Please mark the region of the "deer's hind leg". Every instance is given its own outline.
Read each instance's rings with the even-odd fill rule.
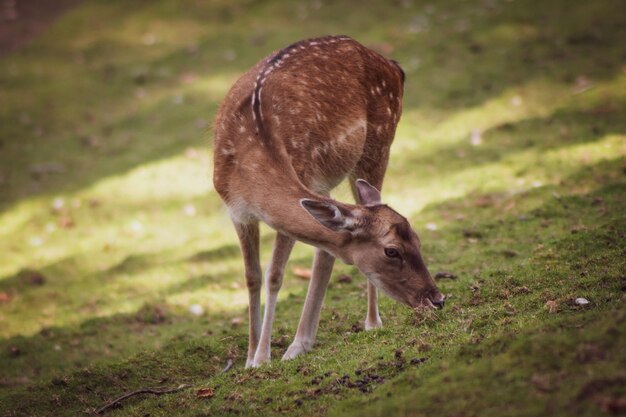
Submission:
[[[369,132],[363,156],[358,163],[350,177],[350,184],[355,201],[359,204],[362,204],[358,196],[355,183],[356,179],[363,179],[381,191],[389,157],[389,147],[391,143],[390,139],[376,137]],[[367,297],[368,303],[367,312],[364,324],[365,330],[369,330],[382,327],[382,322],[379,314],[378,303],[378,289],[368,280],[367,289]]]
[[[234,222],[234,224],[239,240],[244,263],[246,281],[249,297],[249,344],[246,363],[246,367],[250,367],[253,363],[261,332],[261,316],[260,293],[262,282],[262,277],[259,254],[259,226],[258,222],[246,224]]]

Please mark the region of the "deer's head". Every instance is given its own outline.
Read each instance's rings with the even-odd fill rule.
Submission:
[[[423,260],[420,249],[421,245],[418,236],[404,217],[391,208],[381,203],[380,192],[364,180],[356,180],[356,187],[361,205],[351,206],[338,203],[330,200],[302,199],[300,203],[320,224],[336,232],[342,232],[347,236],[337,253],[340,257],[353,264],[378,288],[393,298],[414,308],[420,306],[443,307],[445,297],[439,292]]]

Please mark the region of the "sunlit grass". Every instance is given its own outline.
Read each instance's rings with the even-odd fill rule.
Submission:
[[[599,408],[574,396],[602,370],[603,378],[619,377],[623,355],[614,347],[625,335],[614,328],[624,311],[618,279],[623,278],[623,172],[626,153],[622,27],[609,0],[574,8],[553,0],[539,6],[526,1],[504,2],[362,2],[215,2],[186,4],[168,1],[139,4],[87,2],[71,11],[29,47],[0,61],[0,290],[5,301],[0,301],[0,401],[26,414],[64,413],[75,416],[126,390],[191,381],[216,389],[213,400],[197,400],[193,391],[133,402],[110,415],[175,415],[187,413],[321,415],[327,412],[395,415],[508,413],[497,401],[501,396],[527,415],[541,415],[545,410],[582,408],[590,415]],[[365,313],[365,282],[356,269],[337,262],[334,276],[349,274],[354,281],[332,279],[314,352],[289,364],[276,361],[259,371],[242,371],[247,329],[247,293],[238,243],[227,213],[212,186],[211,127],[218,104],[238,76],[264,55],[297,39],[327,33],[346,33],[400,61],[407,71],[404,105],[382,198],[412,221],[423,242],[423,254],[432,272],[452,271],[459,279],[438,281],[442,291],[450,296],[449,307],[432,320],[417,324],[411,311],[385,297],[381,298],[382,331],[358,332]],[[293,336],[308,282],[293,275],[292,266],[309,267],[313,249],[298,243],[288,266],[277,312],[273,353],[278,358]],[[367,393],[343,387],[314,395],[314,390],[358,369],[377,372],[387,380]],[[548,368],[568,373],[562,388],[544,394],[535,381]],[[585,342],[602,348],[606,355],[595,362],[576,361]],[[265,266],[272,250],[273,231],[262,227],[262,261]],[[407,358],[429,357],[420,367],[396,367],[397,349]],[[35,175],[33,169],[51,162],[62,171]],[[584,310],[571,303],[578,296],[588,297],[593,307]],[[344,184],[333,195],[351,202],[350,189]],[[219,374],[227,358],[235,358],[235,370]],[[511,368],[505,384],[486,383]],[[329,372],[333,375],[317,387],[310,379]],[[555,314],[543,307],[548,299],[559,304]],[[42,274],[44,283],[29,280],[29,270]]]

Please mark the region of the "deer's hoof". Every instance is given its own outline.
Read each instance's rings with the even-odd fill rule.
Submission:
[[[302,344],[294,342],[289,347],[285,353],[282,358],[282,360],[288,360],[293,359],[300,355],[305,353],[308,351]]]
[[[365,322],[364,326],[366,331],[372,330],[375,329],[382,328],[382,322],[380,318],[375,319],[377,320],[372,320],[366,319]]]
[[[271,358],[269,355],[265,355],[260,357],[257,354],[254,359],[250,365],[250,367],[255,368],[257,368],[266,363],[270,362]]]

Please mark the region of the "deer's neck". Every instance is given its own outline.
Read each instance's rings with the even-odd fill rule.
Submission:
[[[351,264],[352,260],[344,250],[346,243],[352,238],[348,232],[335,232],[325,227],[312,217],[300,204],[302,198],[330,201],[339,206],[347,206],[347,205],[314,193],[299,183],[282,184],[272,188],[271,191],[265,190],[268,195],[256,204],[259,214],[263,221],[279,232],[324,250],[339,258],[346,263]]]

